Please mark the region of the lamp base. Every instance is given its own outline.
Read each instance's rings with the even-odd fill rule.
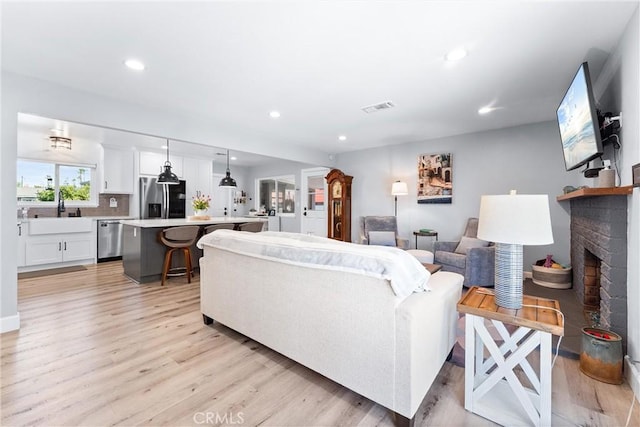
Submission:
[[[519,309],[522,307],[523,293],[523,245],[515,244],[496,243],[495,260],[495,301],[498,306],[511,309]]]

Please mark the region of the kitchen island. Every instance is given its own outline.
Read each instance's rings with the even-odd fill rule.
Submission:
[[[213,217],[207,220],[171,219],[158,219],[126,220],[120,221],[123,225],[123,260],[124,274],[132,280],[138,283],[146,283],[160,280],[164,261],[165,247],[158,239],[158,233],[165,228],[188,225],[195,225],[203,228],[209,225],[226,223],[239,224],[250,222],[267,222],[265,218]],[[196,267],[199,265],[199,259],[202,252],[195,245],[191,248],[192,254],[192,265]],[[180,259],[177,253],[175,259]]]

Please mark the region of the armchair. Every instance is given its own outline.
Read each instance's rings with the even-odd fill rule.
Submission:
[[[401,249],[407,249],[409,246],[409,239],[402,238],[398,236],[396,216],[362,216],[359,221],[360,227],[360,234],[359,239],[361,244],[370,245],[368,244],[376,245],[395,246]]]
[[[444,242],[438,241],[434,242],[434,263],[442,265],[442,270],[454,272],[464,275],[464,286],[467,287],[475,285],[485,287],[490,287],[494,286],[495,256],[495,247],[493,243],[488,242],[477,239],[478,218],[469,218],[464,234],[460,242]]]

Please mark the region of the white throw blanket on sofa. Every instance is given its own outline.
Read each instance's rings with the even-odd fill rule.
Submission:
[[[430,274],[414,256],[396,247],[368,246],[338,241],[326,238],[286,232],[268,232],[254,233],[229,230],[216,230],[202,237],[197,244],[200,249],[207,245],[242,254],[248,254],[268,259],[274,259],[298,265],[360,273],[388,280],[394,293],[401,300],[415,292],[429,291],[427,284]]]

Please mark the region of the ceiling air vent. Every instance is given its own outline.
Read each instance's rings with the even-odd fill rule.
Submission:
[[[396,105],[391,101],[386,101],[384,102],[367,106],[361,108],[361,110],[368,114],[382,110],[393,108]]]

